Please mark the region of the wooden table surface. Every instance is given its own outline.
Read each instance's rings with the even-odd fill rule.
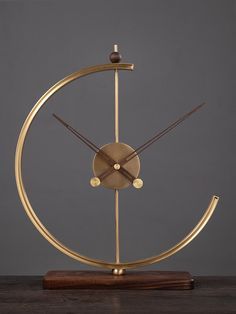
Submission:
[[[42,281],[42,277],[38,276],[4,276],[0,278],[0,314],[16,313],[19,314],[24,313],[39,314],[48,313],[71,313],[109,313],[113,314],[122,313],[188,313],[202,313],[206,314],[211,313],[217,314],[218,313],[236,313],[236,277],[195,277],[195,290],[177,291],[145,290],[68,290],[43,290],[41,285]]]

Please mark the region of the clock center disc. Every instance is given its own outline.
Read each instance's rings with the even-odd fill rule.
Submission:
[[[110,143],[101,147],[101,150],[111,157],[115,162],[114,172],[112,173],[102,180],[101,185],[107,188],[114,189],[121,189],[129,187],[133,183],[119,172],[120,167],[119,166],[119,161],[126,157],[131,153],[135,151],[133,148],[126,144],[122,143]],[[102,159],[98,153],[94,156],[93,165],[93,171],[95,176],[99,177],[100,175],[111,167],[107,162]],[[131,174],[136,178],[138,177],[140,170],[140,160],[137,154],[136,156],[126,163],[123,167]]]

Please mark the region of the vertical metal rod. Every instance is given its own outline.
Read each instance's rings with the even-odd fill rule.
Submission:
[[[116,263],[120,263],[120,255],[119,238],[119,193],[117,189],[115,191],[115,221],[116,243]]]
[[[115,193],[115,223],[116,243],[116,263],[119,263],[120,261],[120,253],[119,234],[119,192],[116,188]],[[115,142],[119,142],[119,109],[118,86],[119,88],[118,83],[119,78],[118,75],[118,70],[116,69],[114,74],[115,86]],[[117,52],[118,52],[118,45],[114,45],[114,51]]]
[[[115,73],[115,142],[119,142],[119,106],[118,89],[118,82],[119,84],[118,79],[119,79],[118,76],[118,71],[116,68]]]

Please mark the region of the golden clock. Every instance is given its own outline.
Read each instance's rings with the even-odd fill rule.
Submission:
[[[205,103],[200,104],[172,123],[167,128],[151,137],[147,142],[134,149],[129,145],[120,141],[119,134],[119,71],[134,71],[134,64],[126,63],[121,63],[121,56],[116,45],[114,45],[114,50],[110,55],[110,59],[111,63],[87,67],[80,70],[69,75],[55,84],[38,100],[26,118],[19,135],[16,149],[15,160],[15,174],[17,187],[20,199],[27,214],[34,225],[47,241],[63,253],[74,259],[86,264],[112,270],[112,275],[123,275],[126,269],[131,269],[156,263],[174,254],[191,242],[204,227],[207,223],[214,211],[220,197],[213,195],[204,214],[196,226],[179,242],[172,247],[157,255],[142,259],[129,262],[120,261],[119,224],[119,194],[121,190],[130,187],[138,189],[142,188],[145,183],[139,175],[141,166],[139,157],[142,152],[181,123],[190,116],[205,105]],[[59,90],[68,84],[85,76],[102,71],[114,71],[114,142],[98,147],[92,140],[87,138],[56,114],[53,114],[54,118],[94,152],[94,156],[91,167],[93,174],[89,180],[90,184],[90,188],[108,188],[114,193],[115,215],[116,254],[113,262],[109,262],[92,258],[81,254],[71,249],[58,240],[42,223],[36,214],[31,204],[24,185],[22,169],[22,163],[24,146],[26,138],[33,120],[37,117],[38,112],[45,107],[49,98]]]

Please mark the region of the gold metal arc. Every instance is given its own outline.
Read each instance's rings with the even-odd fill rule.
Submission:
[[[110,269],[129,269],[152,264],[160,261],[176,253],[193,240],[204,227],[207,223],[214,211],[219,199],[217,196],[213,196],[207,209],[199,222],[191,232],[182,240],[174,246],[159,255],[126,263],[112,263],[87,257],[76,252],[66,246],[54,237],[46,228],[42,223],[34,211],[29,200],[24,186],[22,174],[22,163],[23,149],[27,134],[34,119],[38,112],[49,98],[56,92],[64,86],[72,81],[84,76],[97,72],[116,69],[123,70],[133,70],[133,64],[106,64],[85,68],[79,71],[75,72],[58,82],[47,91],[38,101],[34,106],[28,115],[24,123],[19,136],[16,149],[15,160],[15,171],[16,183],[20,199],[29,218],[36,228],[42,235],[45,239],[61,252],[72,258],[88,265]]]

